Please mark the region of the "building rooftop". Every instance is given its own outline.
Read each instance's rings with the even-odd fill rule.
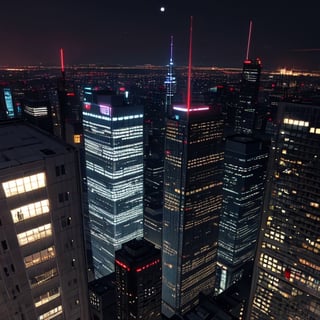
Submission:
[[[67,145],[60,140],[56,139],[43,131],[28,124],[22,121],[8,121],[6,122],[0,123],[0,169],[4,169],[39,160],[52,155],[65,153]]]

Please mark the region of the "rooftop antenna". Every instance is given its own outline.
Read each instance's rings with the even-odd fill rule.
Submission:
[[[249,58],[249,53],[251,40],[252,26],[252,20],[250,20],[249,27],[248,41],[247,44],[246,59],[247,61]]]
[[[171,36],[170,49],[170,66],[174,65],[173,64],[173,36]]]
[[[64,52],[63,48],[60,48],[60,55],[61,71],[63,79],[64,81],[65,79],[65,73],[64,58]]]
[[[173,84],[175,83],[175,79],[173,75],[173,36],[171,36],[170,47],[170,58],[169,63],[167,76],[165,81],[166,87],[167,85],[166,95],[166,99],[165,112],[167,113],[169,105],[170,106],[171,106],[173,93]]]
[[[189,55],[188,68],[188,72],[187,91],[187,112],[189,113],[191,105],[191,77],[192,59],[192,32],[193,16],[190,16],[190,30],[189,49]]]

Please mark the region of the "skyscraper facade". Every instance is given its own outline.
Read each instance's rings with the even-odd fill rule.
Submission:
[[[11,88],[7,85],[0,84],[0,119],[4,120],[5,119],[9,119],[14,118],[17,114],[17,110],[15,110],[15,108],[12,95]]]
[[[236,135],[236,136],[226,138],[223,186],[223,203],[219,227],[218,265],[219,273],[219,283],[217,283],[218,292],[222,292],[240,279],[245,271],[248,262],[253,260],[260,227],[261,217],[268,152],[267,146],[263,141],[247,136]]]
[[[90,227],[93,261],[95,272],[95,277],[99,278],[114,271],[114,251],[120,249],[122,243],[143,235],[143,107],[139,106],[125,105],[122,96],[117,96],[113,92],[103,91],[93,91],[87,87],[85,94],[85,100],[83,108],[83,119],[86,165]]]
[[[165,153],[164,196],[162,259],[162,313],[170,318],[173,314],[184,314],[198,303],[198,296],[201,291],[211,291],[214,287],[218,234],[218,223],[222,200],[222,191],[223,150],[222,145],[223,123],[220,113],[206,106],[196,106],[189,109],[184,106],[173,106],[173,119],[167,119]]]
[[[121,249],[115,252],[115,264],[117,300],[117,319],[121,320],[126,319],[140,319],[147,320],[160,319],[161,315],[161,250],[155,248],[149,241],[142,239],[134,239],[124,244]]]
[[[62,319],[70,320],[85,319],[89,317],[86,264],[81,209],[79,170],[77,156],[75,150],[69,146],[25,124],[26,123],[1,124],[0,129],[1,149],[0,154],[0,253],[0,317],[4,319],[23,319],[27,320]]]
[[[319,199],[320,189],[320,106],[289,103],[280,103],[278,115],[278,132],[273,147],[273,153],[270,164],[270,182],[266,191],[266,196],[261,233],[256,260],[257,265],[254,272],[252,294],[248,319],[263,319],[299,320],[304,319],[315,320],[320,318],[320,230],[319,226],[320,218],[320,203]]]
[[[246,59],[243,64],[243,70],[242,70],[240,87],[239,96],[239,102],[236,108],[235,117],[235,132],[237,133],[252,134],[257,124],[257,113],[259,88],[260,84],[261,66],[261,59]]]

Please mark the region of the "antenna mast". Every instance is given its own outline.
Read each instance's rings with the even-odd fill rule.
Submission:
[[[63,79],[65,79],[65,73],[64,58],[64,52],[63,48],[60,48],[60,55],[61,71]]]
[[[247,44],[246,59],[247,61],[249,58],[249,53],[251,40],[252,24],[252,20],[250,20],[249,29],[248,40]]]
[[[189,53],[188,70],[188,74],[187,91],[187,112],[189,113],[191,105],[191,77],[192,59],[192,32],[193,16],[191,16],[190,19],[190,32],[189,49]]]

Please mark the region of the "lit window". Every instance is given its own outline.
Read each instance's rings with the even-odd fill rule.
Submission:
[[[33,277],[30,279],[31,287],[33,288],[50,280],[54,278],[58,275],[57,269],[55,268],[53,268],[43,273]]]
[[[40,315],[38,319],[41,320],[49,320],[54,318],[61,314],[62,314],[62,306],[60,305],[41,315]]]
[[[5,193],[5,196],[8,198],[15,195],[28,192],[34,190],[42,188],[46,186],[45,175],[44,173],[41,173],[13,180],[12,180],[2,183],[3,188]]]
[[[74,139],[73,139],[75,144],[80,144],[81,142],[81,135],[77,134],[74,135]]]
[[[60,296],[60,289],[58,288],[54,288],[49,291],[34,299],[35,303],[35,307],[38,307],[51,301]]]
[[[20,246],[22,246],[36,241],[50,236],[52,235],[52,230],[50,222],[49,224],[44,225],[27,231],[19,234],[17,234],[18,241]]]
[[[24,261],[26,268],[28,268],[41,263],[48,260],[53,259],[55,256],[55,251],[54,246],[52,246],[50,247],[25,257],[24,260]]]
[[[28,205],[13,209],[11,212],[12,218],[14,223],[20,222],[20,221],[44,214],[49,212],[49,202],[47,198],[46,200],[44,200],[29,204]]]

